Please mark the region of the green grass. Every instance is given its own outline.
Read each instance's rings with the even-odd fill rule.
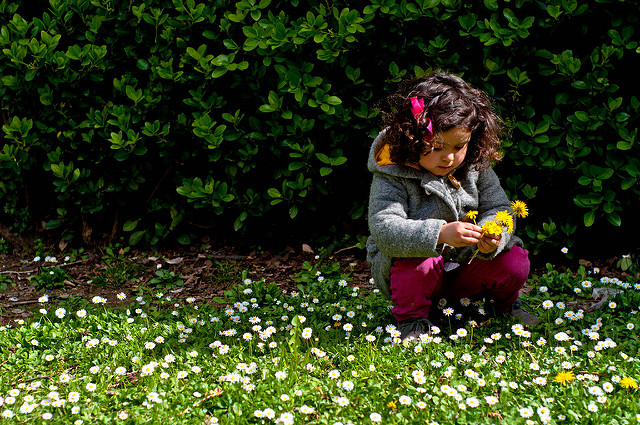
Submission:
[[[131,280],[135,279],[138,273],[142,272],[143,268],[138,264],[128,261],[114,261],[107,264],[104,269],[95,273],[92,280],[93,285],[100,287],[117,287],[126,283]]]
[[[284,293],[272,282],[243,280],[226,293],[228,306],[222,310],[154,292],[131,300],[129,308],[109,309],[99,297],[92,300],[74,298],[53,306],[43,296],[39,311],[31,319],[14,321],[0,328],[0,417],[3,424],[41,423],[56,424],[210,424],[215,423],[254,424],[471,423],[519,424],[540,423],[621,424],[638,423],[640,416],[637,382],[640,377],[638,330],[639,283],[602,278],[595,270],[559,274],[550,267],[546,274],[530,279],[532,290],[525,298],[542,321],[543,325],[528,330],[504,318],[473,327],[466,314],[458,318],[459,309],[435,332],[420,342],[403,343],[394,338],[388,301],[379,294],[350,286],[348,277],[332,264],[308,264],[298,275],[299,291]],[[622,290],[593,313],[585,310],[592,288],[604,286]]]
[[[213,260],[205,279],[207,281],[212,285],[221,286],[226,288],[238,282],[238,276],[242,274],[238,269],[237,261],[225,260]]]

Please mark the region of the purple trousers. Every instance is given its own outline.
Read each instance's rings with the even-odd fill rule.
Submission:
[[[530,269],[530,262],[528,258],[528,251],[515,244],[509,251],[503,252],[490,260],[476,258],[469,264],[462,264],[452,271],[445,271],[443,257],[423,257],[395,258],[392,266],[390,280],[391,298],[394,306],[392,312],[398,321],[429,316],[432,300],[437,304],[439,299],[444,298],[450,301],[483,293],[489,299],[494,299],[493,309],[499,313],[508,312],[528,277]]]

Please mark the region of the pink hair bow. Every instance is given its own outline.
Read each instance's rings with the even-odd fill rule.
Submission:
[[[432,121],[427,117],[423,114],[424,108],[424,99],[416,97],[410,97],[411,105],[411,111],[418,124],[418,128],[419,130],[428,134],[429,140],[433,135],[433,130]]]

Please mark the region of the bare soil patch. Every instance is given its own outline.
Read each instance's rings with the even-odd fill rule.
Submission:
[[[101,249],[83,253],[81,258],[71,258],[66,261],[64,253],[53,262],[41,260],[34,263],[34,256],[0,254],[0,275],[8,288],[0,293],[0,321],[7,323],[15,319],[29,317],[33,311],[40,308],[39,298],[46,294],[50,303],[78,296],[90,301],[95,296],[105,297],[108,305],[115,307],[128,305],[136,294],[148,291],[161,292],[170,297],[184,299],[192,296],[197,302],[213,302],[218,297],[223,297],[223,292],[233,286],[242,282],[243,273],[250,279],[274,282],[283,289],[293,289],[297,284],[295,277],[302,269],[305,261],[315,262],[317,254],[308,246],[296,248],[287,248],[281,252],[241,253],[230,247],[211,248],[203,250],[188,249],[157,252],[135,251],[122,252],[110,257]],[[351,284],[363,287],[369,286],[370,270],[362,250],[353,248],[339,251],[328,260],[340,263],[342,270],[351,274]],[[56,267],[63,269],[70,277],[64,281],[64,288],[38,290],[31,280],[40,273],[45,273]],[[173,272],[183,283],[173,287],[158,286],[151,281],[160,269]],[[128,297],[120,301],[116,295],[123,291]]]
[[[137,294],[161,292],[173,298],[185,299],[191,297],[198,302],[214,303],[218,297],[223,297],[224,291],[242,282],[243,274],[253,280],[265,280],[276,284],[284,290],[294,289],[297,285],[296,276],[302,269],[305,262],[315,263],[317,254],[308,244],[297,247],[289,247],[279,251],[255,252],[242,252],[230,246],[212,247],[200,250],[191,248],[158,252],[140,251],[119,251],[109,256],[104,249],[97,248],[65,261],[66,254],[62,253],[56,258],[56,262],[35,261],[33,256],[26,254],[0,254],[0,288],[6,285],[6,290],[0,292],[0,322],[7,323],[15,319],[28,317],[40,307],[39,298],[46,294],[51,302],[77,297],[81,297],[89,301],[96,296],[104,297],[111,307],[127,306]],[[365,257],[365,251],[354,247],[337,250],[327,261],[339,263],[342,271],[350,273],[350,284],[370,288],[370,269]],[[38,290],[31,280],[37,275],[55,267],[63,269],[68,275],[63,288]],[[625,279],[629,276],[616,266],[618,257],[595,261],[580,260],[568,268],[574,272],[580,264],[590,268],[599,267],[601,275]],[[179,285],[170,287],[156,286],[152,280],[160,269],[170,271],[183,282]],[[532,274],[543,274],[546,270],[543,262],[532,260]],[[128,297],[120,301],[116,295],[123,291]],[[556,270],[563,271],[567,269],[567,265],[556,265]],[[524,287],[524,293],[531,288]]]

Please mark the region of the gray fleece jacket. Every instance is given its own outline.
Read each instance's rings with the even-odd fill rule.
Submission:
[[[367,167],[373,174],[369,200],[368,221],[370,233],[367,243],[367,259],[370,264],[375,285],[384,294],[390,298],[389,279],[393,257],[430,257],[443,256],[445,261],[463,264],[469,261],[477,247],[455,248],[445,244],[437,244],[440,230],[445,223],[462,220],[468,211],[475,210],[479,212],[476,221],[479,226],[494,218],[496,212],[510,209],[510,203],[495,173],[489,166],[478,170],[462,166],[454,173],[461,187],[457,188],[445,177],[437,176],[428,171],[404,165],[380,165],[375,158],[384,145],[381,131],[371,146]],[[523,241],[504,230],[499,248],[491,254],[485,255],[478,253],[477,258],[489,259]]]

